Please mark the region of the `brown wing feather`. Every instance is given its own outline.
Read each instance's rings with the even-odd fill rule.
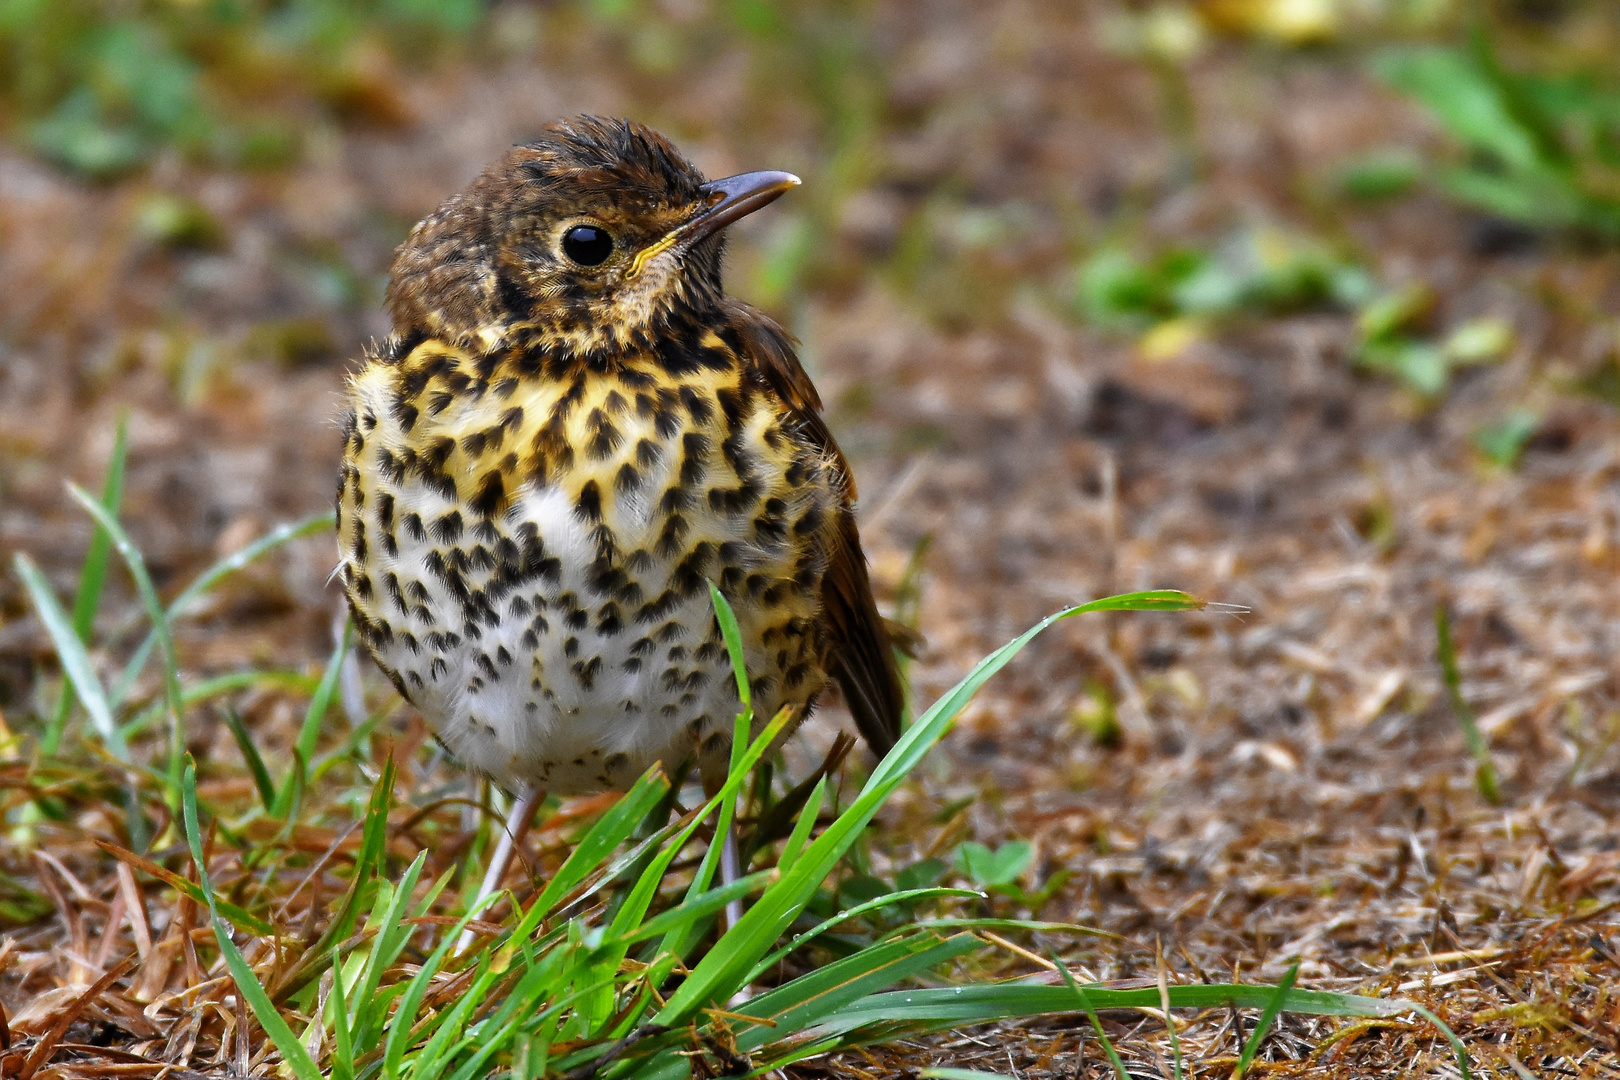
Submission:
[[[829,563],[822,587],[823,615],[831,643],[829,670],[838,682],[861,735],[880,756],[888,752],[900,735],[904,706],[904,696],[889,635],[876,608],[853,510],[856,489],[848,465],[820,413],[822,400],[795,355],[788,334],[770,318],[743,304],[728,300],[728,325],[738,339],[733,344],[741,355],[752,361],[762,382],[789,407],[802,434],[833,462],[841,495],[841,510],[824,528],[824,539],[828,545]]]

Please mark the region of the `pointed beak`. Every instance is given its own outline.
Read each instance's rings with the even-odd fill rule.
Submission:
[[[676,231],[678,242],[694,243],[767,205],[801,182],[796,175],[780,171],[759,171],[735,175],[710,182],[702,186],[706,207]]]

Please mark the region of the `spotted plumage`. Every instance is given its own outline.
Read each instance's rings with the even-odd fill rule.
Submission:
[[[461,761],[510,788],[541,788],[565,794],[624,787],[654,762],[724,762],[738,696],[707,589],[716,583],[737,613],[758,714],[765,719],[786,705],[806,713],[830,678],[839,682],[863,735],[881,752],[898,736],[902,699],[888,640],[873,603],[852,512],[854,485],[786,335],[766,317],[721,292],[722,227],[797,183],[785,174],[749,174],[709,184],[661,135],[627,122],[583,118],[550,126],[540,140],[516,148],[416,228],[397,254],[388,298],[395,329],[354,378],[337,502],[342,578],[359,633],[373,656]]]

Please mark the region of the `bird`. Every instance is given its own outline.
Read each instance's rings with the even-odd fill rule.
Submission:
[[[709,181],[664,135],[631,120],[581,116],[548,123],[535,139],[515,146],[413,228],[394,256],[386,298],[393,333],[370,347],[350,380],[336,503],[340,577],[358,639],[457,761],[514,797],[478,896],[497,889],[541,799],[625,789],[657,761],[670,770],[696,765],[708,791],[724,780],[740,696],[708,587],[716,586],[736,615],[758,726],[787,708],[797,725],[835,683],[863,740],[881,757],[899,737],[906,703],[889,630],[874,600],[856,520],[856,481],[822,414],[823,404],[782,326],[722,288],[725,228],[800,185],[792,173],[758,170]],[[738,876],[736,839],[726,836],[722,877]]]

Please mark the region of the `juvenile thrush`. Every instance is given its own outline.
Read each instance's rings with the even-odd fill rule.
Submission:
[[[838,684],[862,736],[881,755],[898,737],[904,702],[889,639],[875,607],[853,512],[855,485],[787,334],[768,317],[722,292],[723,229],[800,183],[787,172],[752,172],[709,182],[665,137],[633,122],[584,117],[550,124],[538,140],[516,147],[414,228],[395,256],[387,298],[394,329],[353,378],[337,504],[342,580],[361,641],[458,760],[520,796],[484,886],[495,888],[541,794],[623,789],[657,759],[671,769],[694,760],[708,779],[725,774],[738,692],[707,588],[712,580],[736,611],[757,713],[763,723],[786,705],[805,716],[830,679]]]

